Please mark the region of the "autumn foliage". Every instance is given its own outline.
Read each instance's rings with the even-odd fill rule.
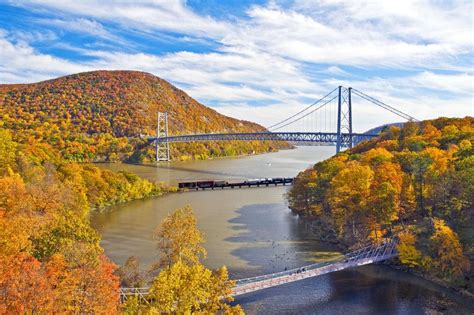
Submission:
[[[217,313],[232,314],[243,314],[243,310],[238,305],[232,307],[227,303],[233,301],[231,294],[235,282],[229,279],[227,270],[225,266],[213,271],[205,267],[199,260],[207,255],[203,245],[204,237],[197,227],[197,222],[191,207],[187,206],[167,216],[156,229],[155,237],[160,258],[153,268],[153,273],[157,274],[151,284],[150,292],[147,297],[148,303],[141,303],[137,297],[131,297],[120,307],[124,313],[177,314],[213,314]],[[127,261],[127,267],[121,268],[120,273],[133,276],[126,279],[131,284],[137,275],[136,269],[137,263],[136,259],[132,258]]]
[[[143,137],[156,135],[156,120],[158,111],[169,113],[169,122],[170,134],[265,131],[263,127],[251,122],[237,120],[223,115],[197,102],[185,93],[162,79],[147,73],[132,71],[95,71],[67,76],[56,79],[33,84],[11,85],[0,85],[0,118],[4,123],[4,127],[12,131],[15,142],[28,143],[33,140],[42,143],[46,143],[57,149],[63,157],[71,161],[125,161],[146,162],[154,159],[153,147]],[[272,142],[246,141],[235,141],[231,142],[191,143],[172,145],[172,157],[176,159],[204,159],[211,156],[228,156],[271,151],[286,145]]]
[[[100,238],[96,231],[89,225],[89,214],[92,209],[115,203],[162,193],[169,189],[159,184],[155,184],[128,173],[115,173],[90,165],[72,163],[64,160],[56,150],[47,144],[32,141],[27,145],[15,142],[10,131],[0,128],[0,313],[13,314],[40,313],[104,314],[117,313],[119,298],[118,292],[119,280],[115,273],[116,267],[105,256],[99,244]]]
[[[474,201],[474,118],[468,117],[462,119],[441,118],[419,123],[407,123],[401,128],[390,126],[377,138],[360,144],[350,150],[345,151],[300,173],[288,195],[290,206],[294,212],[317,219],[325,230],[325,234],[329,234],[349,245],[378,240],[386,235],[393,235],[401,230],[399,250],[401,262],[413,268],[418,268],[447,279],[458,278],[469,269],[469,263],[463,252],[463,245],[454,229],[463,226],[472,226]]]

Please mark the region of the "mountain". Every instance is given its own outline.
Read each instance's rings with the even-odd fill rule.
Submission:
[[[378,134],[383,131],[392,126],[398,127],[401,128],[404,126],[405,122],[398,122],[394,123],[391,123],[382,125],[371,129],[363,133],[366,134]]]
[[[170,134],[202,133],[206,132],[241,132],[262,131],[266,129],[255,123],[239,120],[225,116],[199,103],[184,92],[162,79],[148,73],[133,71],[95,71],[71,75],[33,84],[0,85],[0,116],[3,122],[3,127],[12,130],[16,141],[24,143],[30,141],[45,142],[60,150],[64,157],[77,161],[102,161],[131,160],[140,162],[153,160],[153,148],[147,145],[141,135],[156,135],[157,111],[168,112]],[[270,151],[285,145],[276,143],[248,142],[233,142],[194,143],[172,145],[172,156],[177,159],[202,158]]]
[[[405,123],[403,122],[399,122],[395,123],[391,123],[382,125],[368,130],[363,133],[364,134],[379,134],[384,131],[393,126],[394,127],[402,128],[403,127]],[[356,145],[366,140],[366,138],[364,137],[358,136],[354,136],[353,139],[353,144]]]

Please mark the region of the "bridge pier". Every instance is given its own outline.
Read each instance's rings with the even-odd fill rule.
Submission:
[[[339,153],[341,149],[341,106],[342,96],[341,94],[342,90],[342,86],[339,86],[338,89],[338,102],[337,121],[337,136],[336,149],[336,153]]]
[[[353,144],[352,123],[352,88],[350,87],[346,89],[344,88],[345,91],[343,91],[343,87],[339,85],[338,90],[338,99],[337,122],[337,132],[336,149],[336,153],[339,153],[342,149],[344,147],[352,148]],[[345,132],[348,132],[348,134],[343,133],[343,128]],[[348,135],[345,138],[344,135]],[[345,95],[348,97],[346,99]]]
[[[157,137],[155,143],[156,162],[165,161],[170,161],[170,155],[168,137],[168,112],[163,113],[158,111],[157,124]],[[164,138],[164,141],[160,141],[159,142],[160,138]]]

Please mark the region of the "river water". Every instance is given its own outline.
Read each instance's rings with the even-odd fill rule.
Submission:
[[[145,269],[157,259],[156,245],[152,238],[154,229],[166,215],[175,209],[190,204],[195,212],[199,227],[205,234],[208,256],[204,262],[210,269],[226,265],[232,278],[240,278],[281,271],[330,258],[340,254],[335,246],[317,241],[313,238],[311,224],[291,213],[287,206],[285,197],[288,187],[279,186],[267,188],[251,188],[179,193],[116,205],[92,217],[92,223],[102,235],[102,244],[108,256],[117,264],[122,264],[130,256],[136,256]],[[375,265],[334,273],[241,296],[235,302],[241,304],[248,314],[280,313],[285,314],[340,314],[350,312],[354,314],[420,314],[437,312],[457,314],[474,314],[474,306],[469,301],[431,283],[408,274],[382,265]],[[300,147],[296,149],[255,156],[237,158],[187,162],[174,162],[156,166],[117,164],[102,164],[105,169],[130,171],[148,179],[176,184],[180,181],[193,180],[222,179],[233,181],[255,178],[296,176],[299,171],[334,154],[334,147]]]

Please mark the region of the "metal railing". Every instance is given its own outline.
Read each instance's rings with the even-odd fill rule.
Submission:
[[[312,264],[275,273],[241,279],[236,280],[236,284],[233,290],[233,296],[256,291],[267,288],[312,277],[362,265],[378,262],[396,257],[398,254],[395,246],[399,243],[397,238],[386,240],[379,244],[372,244],[338,257],[322,262]],[[147,298],[150,292],[150,287],[142,287],[140,288],[120,288],[121,301],[125,301],[129,296],[135,296],[148,303]]]
[[[310,271],[315,270],[338,263],[344,263],[348,264],[362,259],[375,258],[375,260],[382,260],[388,259],[388,256],[392,257],[396,255],[394,251],[397,242],[394,240],[390,240],[378,245],[370,245],[363,248],[347,254],[342,257],[335,258],[324,262],[309,265],[280,272],[259,276],[236,280],[236,288],[242,285],[288,276],[299,274]]]

